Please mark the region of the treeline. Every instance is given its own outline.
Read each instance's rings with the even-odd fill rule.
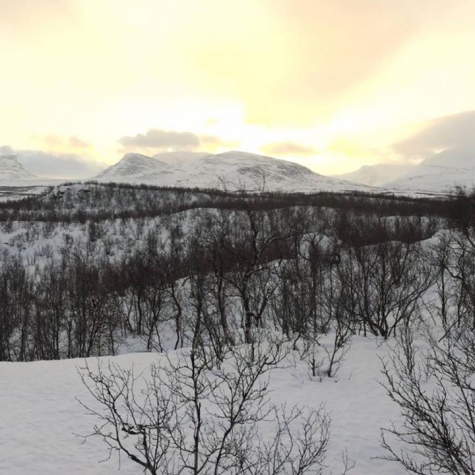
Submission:
[[[191,221],[176,225],[173,219],[157,222],[143,231],[134,247],[111,257],[104,235],[107,222],[88,221],[87,232],[83,240],[66,240],[37,259],[4,250],[0,260],[0,359],[4,361],[24,361],[116,354],[130,338],[140,338],[146,349],[180,348],[192,342],[214,346],[218,354],[222,346],[252,341],[254,328],[270,328],[305,343],[305,354],[310,355],[324,333],[334,330],[342,342],[356,332],[388,337],[419,314],[424,293],[429,286],[441,279],[452,280],[451,298],[460,298],[460,312],[475,293],[441,270],[453,265],[453,258],[442,264],[422,244],[439,229],[440,220],[417,216],[389,216],[316,206],[279,207],[267,209],[266,197],[244,200],[240,196],[240,209],[216,208],[197,210]],[[343,196],[333,199],[342,201],[356,199]],[[465,251],[464,258],[472,259],[471,253]]]
[[[118,219],[152,218],[198,208],[212,208],[234,210],[268,210],[299,206],[324,207],[354,212],[371,213],[380,216],[426,216],[449,217],[451,211],[446,197],[423,198],[400,197],[388,194],[338,193],[322,192],[313,194],[297,193],[274,193],[231,192],[215,190],[167,188],[142,185],[112,184],[99,184],[92,182],[83,184],[72,183],[56,187],[43,196],[26,198],[18,201],[0,203],[0,222],[15,221],[34,221],[72,223],[85,223],[89,220],[100,221]]]
[[[58,224],[46,221],[41,229],[25,222],[28,237],[18,234],[16,247],[4,249],[0,257],[0,361],[24,361],[115,354],[132,338],[140,338],[147,349],[179,348],[197,338],[208,346],[233,345],[241,341],[250,342],[253,328],[265,327],[305,342],[306,353],[318,344],[321,335],[333,330],[343,341],[355,333],[372,334],[387,338],[425,312],[432,311],[446,321],[455,313],[458,321],[475,318],[475,287],[471,277],[475,268],[475,240],[472,235],[475,221],[475,195],[461,192],[443,205],[452,220],[434,216],[397,214],[418,201],[402,200],[393,213],[381,213],[389,198],[381,198],[328,195],[341,207],[272,205],[267,196],[233,196],[239,204],[238,210],[226,205],[195,210],[192,215],[175,214],[155,221],[128,220],[135,225],[131,235],[126,227],[118,238],[125,242],[122,250],[108,239],[107,230],[112,222],[88,220],[79,238],[68,234],[54,247],[48,244],[38,255],[29,253],[29,239],[41,239],[42,231],[52,235]],[[108,194],[117,201],[117,189],[136,194],[149,188],[110,185],[96,188],[98,203]],[[424,301],[426,290],[433,285],[437,290],[437,304]],[[367,207],[369,202],[378,207],[376,211]],[[342,206],[360,200],[360,205]],[[2,224],[4,230],[9,227],[9,221]],[[426,241],[439,232],[434,240]]]

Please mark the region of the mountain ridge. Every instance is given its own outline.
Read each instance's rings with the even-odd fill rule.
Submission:
[[[108,180],[135,179],[150,173],[159,172],[168,168],[169,165],[152,157],[138,153],[127,153],[115,164],[98,174],[94,179],[103,180]]]
[[[160,162],[164,165],[145,173],[121,174],[111,173],[118,164],[114,165],[96,177],[97,181],[124,181],[132,183],[144,183],[153,185],[177,187],[220,188],[225,187],[230,190],[277,191],[291,192],[346,191],[354,190],[365,191],[375,191],[369,187],[353,183],[337,178],[324,176],[314,172],[305,166],[292,162],[271,157],[238,151],[230,151],[225,153],[215,154],[205,154],[194,157],[187,162],[173,166]],[[157,158],[147,157],[149,161]]]
[[[339,175],[332,175],[336,178],[344,179],[356,183],[364,184],[370,186],[385,187],[387,183],[389,183],[409,172],[412,166],[411,165],[387,163],[381,163],[373,165],[365,165],[356,170],[355,171]]]
[[[20,163],[16,154],[2,154],[0,157],[0,181],[30,180],[36,179],[37,177],[25,169]]]

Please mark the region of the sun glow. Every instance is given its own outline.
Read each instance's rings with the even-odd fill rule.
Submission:
[[[277,157],[297,161],[321,172],[340,173],[379,161],[412,160],[409,156],[395,154],[393,144],[417,133],[432,119],[475,109],[475,65],[467,59],[475,54],[474,3],[462,1],[422,0],[415,2],[375,2],[371,0],[272,0],[252,1],[141,0],[133,4],[124,0],[58,0],[41,2],[0,0],[0,87],[2,102],[0,122],[3,144],[18,148],[78,154],[90,160],[113,163],[125,152],[120,139],[147,134],[151,130],[192,134],[197,137],[195,149],[213,152],[235,149],[258,153],[275,151]],[[68,140],[73,136],[90,146],[81,148]],[[161,144],[149,144],[146,152],[160,152]]]

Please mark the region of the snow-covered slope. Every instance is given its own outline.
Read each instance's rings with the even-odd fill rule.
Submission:
[[[443,193],[451,192],[457,186],[467,187],[472,188],[475,184],[475,152],[456,149],[450,149],[431,156],[418,165],[413,167],[407,174],[393,181],[386,183],[385,187],[401,191]]]
[[[345,180],[320,175],[301,165],[291,162],[269,157],[237,151],[232,151],[220,154],[203,156],[174,167],[161,163],[155,171],[151,170],[141,173],[139,166],[134,174],[126,167],[127,172],[120,175],[115,171],[124,159],[118,164],[102,173],[95,179],[102,181],[125,181],[133,183],[144,183],[161,186],[181,187],[218,188],[226,187],[231,190],[244,189],[250,191],[260,190],[271,191],[299,192],[336,191],[358,190],[363,191],[373,191],[373,188],[349,182]],[[141,159],[141,164],[147,160]]]
[[[103,181],[135,181],[140,178],[154,173],[158,173],[170,167],[169,165],[149,156],[136,153],[127,153],[119,162],[100,173],[96,178],[97,179]]]
[[[397,164],[381,163],[375,165],[367,166],[363,166],[357,170],[349,173],[335,176],[335,177],[353,182],[371,186],[383,187],[387,184],[410,172],[413,166],[409,165]]]
[[[12,183],[12,182],[24,180],[33,180],[37,177],[26,170],[25,170],[18,160],[18,157],[15,155],[0,155],[0,182]]]
[[[80,405],[79,400],[97,410],[101,411],[81,382],[77,369],[88,364],[94,371],[99,360],[91,358],[86,360],[41,361],[32,363],[0,363],[2,386],[0,390],[0,403],[2,410],[0,473],[7,475],[109,475],[114,474],[131,475],[143,473],[139,466],[126,457],[122,457],[119,473],[119,458],[116,452],[108,453],[107,445],[98,437],[82,438],[92,432],[94,424],[101,423],[98,419],[89,415],[86,409]],[[397,465],[381,458],[387,455],[380,443],[380,427],[390,427],[390,421],[400,422],[399,411],[386,395],[378,381],[382,381],[380,358],[387,356],[388,347],[375,339],[355,337],[354,342],[336,378],[327,378],[320,382],[309,377],[307,365],[297,358],[295,366],[290,365],[273,371],[269,382],[271,402],[279,407],[284,404],[290,408],[295,404],[317,408],[323,403],[331,416],[331,437],[325,462],[324,475],[343,473],[342,453],[347,453],[348,458],[356,464],[350,475],[404,475],[404,471]],[[101,359],[105,371],[109,361],[128,370],[134,367],[135,375],[142,375],[152,363],[165,363],[165,355],[151,353],[137,353]],[[136,386],[137,392],[144,387],[139,380]],[[176,360],[176,352],[171,352],[169,357]]]
[[[162,162],[173,166],[182,165],[196,160],[210,154],[206,152],[198,152],[180,151],[175,152],[165,152],[154,155],[152,157]]]
[[[452,148],[435,154],[425,159],[420,165],[426,167],[432,166],[436,168],[438,166],[456,168],[475,168],[475,152],[458,148]]]
[[[475,152],[456,148],[452,148],[430,156],[418,165],[380,164],[362,167],[356,171],[334,177],[362,184],[381,187],[401,193],[448,193],[458,186],[472,188],[475,184]]]

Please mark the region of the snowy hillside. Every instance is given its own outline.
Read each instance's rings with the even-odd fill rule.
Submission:
[[[49,186],[53,186],[59,184],[61,180],[37,177],[25,169],[19,161],[17,155],[13,154],[0,154],[0,202],[9,201],[28,196],[42,194]]]
[[[383,187],[387,184],[408,173],[413,168],[409,165],[381,163],[375,165],[367,166],[363,166],[358,170],[345,174],[334,176],[337,178],[347,180],[352,182],[372,186]]]
[[[0,433],[0,445],[6,457],[0,457],[0,473],[11,475],[24,475],[28,473],[39,475],[108,475],[116,473],[127,475],[143,473],[137,465],[125,457],[121,457],[121,469],[118,473],[119,461],[116,453],[107,461],[107,446],[97,438],[85,439],[81,436],[90,434],[96,419],[87,415],[77,399],[90,404],[92,400],[81,382],[76,368],[85,366],[85,360],[46,361],[22,364],[0,362],[0,372],[4,391],[0,390],[3,429]],[[389,425],[389,420],[398,420],[398,409],[391,402],[378,382],[382,380],[379,359],[387,354],[387,345],[372,339],[357,338],[337,378],[313,381],[308,377],[306,365],[300,362],[295,366],[275,371],[270,382],[272,403],[289,405],[298,404],[317,408],[323,403],[331,414],[331,438],[325,463],[324,475],[339,474],[343,472],[342,452],[347,451],[348,458],[356,464],[350,475],[401,475],[405,472],[398,466],[387,461],[374,458],[386,455],[380,445],[380,427]],[[153,362],[165,359],[162,354],[138,353],[109,359],[125,368],[134,366],[137,376]],[[87,361],[94,368],[97,360],[92,358]],[[106,365],[109,358],[101,358]]]
[[[154,155],[152,157],[162,162],[173,166],[180,165],[194,161],[198,159],[206,156],[211,154],[204,152],[195,152],[179,151],[177,152],[165,152]]]
[[[124,159],[95,178],[100,181],[121,181],[135,183],[144,183],[161,186],[180,187],[219,188],[224,186],[232,191],[238,189],[295,192],[341,191],[357,190],[370,192],[375,190],[364,185],[359,185],[337,178],[328,177],[320,175],[301,165],[291,162],[254,154],[233,151],[215,155],[206,155],[176,166],[167,165],[157,160],[158,166],[147,157],[141,156],[137,167],[130,167],[127,162],[122,166]],[[155,166],[142,172],[146,165],[151,163]]]
[[[133,181],[149,174],[158,173],[163,170],[167,169],[169,165],[149,156],[136,153],[126,153],[119,162],[100,173],[96,178],[97,179],[103,181]]]
[[[23,180],[33,180],[37,177],[26,170],[25,170],[18,160],[18,157],[15,155],[0,155],[0,182],[9,182]]]
[[[472,188],[475,184],[475,153],[467,150],[453,148],[435,154],[427,158],[418,165],[388,164],[383,163],[370,166],[364,166],[353,172],[334,177],[357,183],[372,186],[382,187],[401,194],[410,193],[437,193],[444,194],[449,193],[457,186]]]
[[[57,185],[65,180],[52,179],[50,178],[38,177],[26,170],[20,162],[16,154],[7,153],[9,154],[0,154],[0,202],[9,201],[21,198],[27,196],[37,195],[45,192],[51,186]]]
[[[385,186],[398,191],[444,193],[448,193],[458,186],[472,188],[475,184],[475,153],[458,149],[450,149],[431,156],[418,165],[413,167],[404,175],[393,181],[386,183]]]

